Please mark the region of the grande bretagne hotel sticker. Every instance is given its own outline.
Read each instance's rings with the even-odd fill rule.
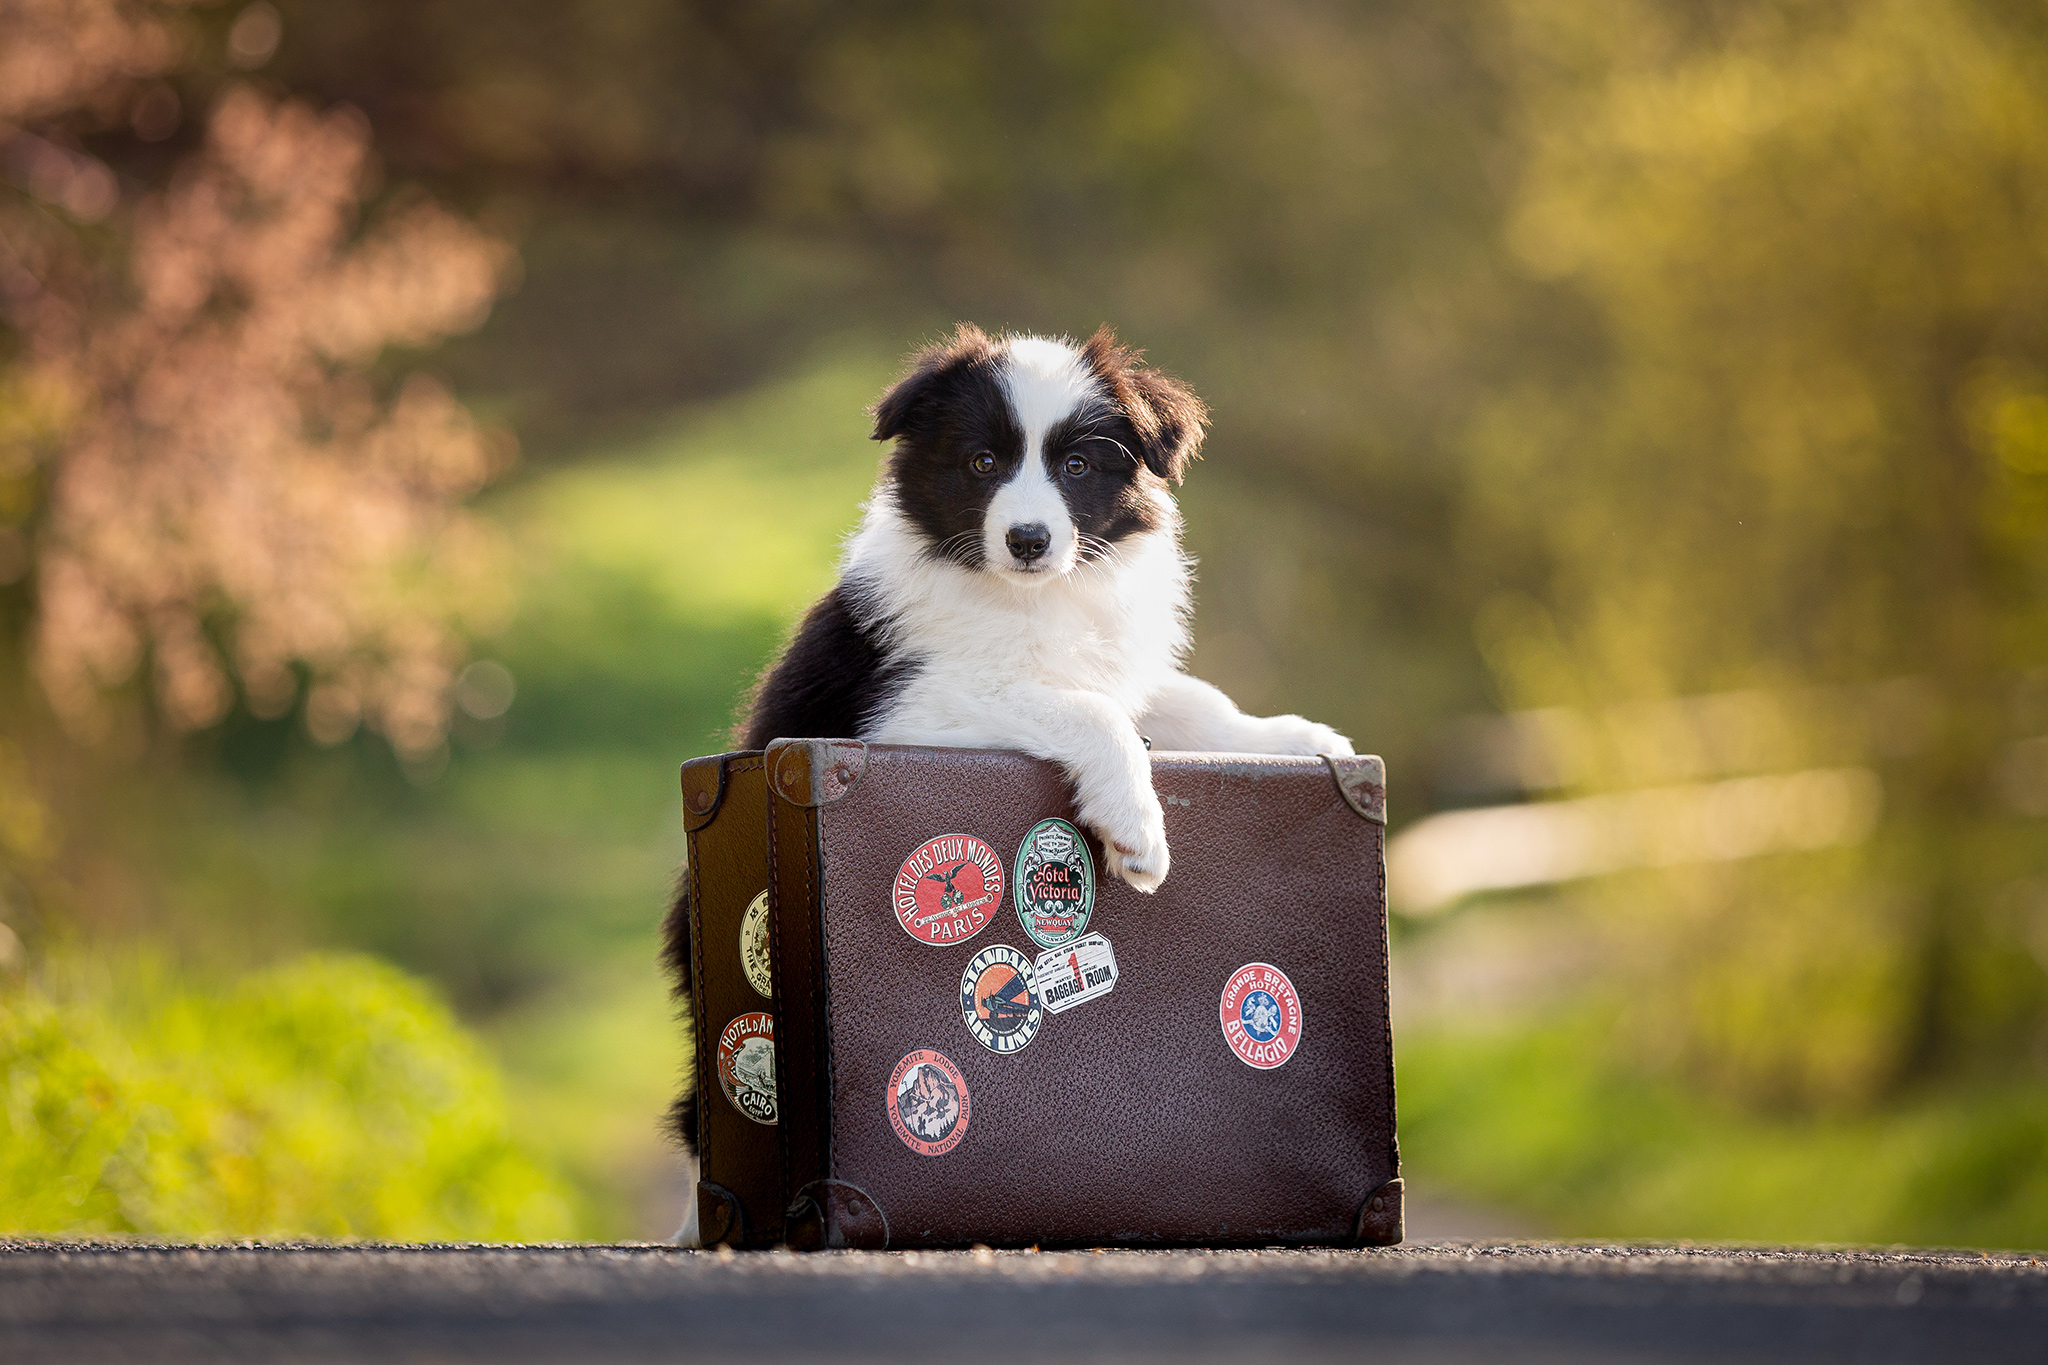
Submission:
[[[1270,964],[1254,962],[1238,968],[1227,981],[1220,1000],[1220,1021],[1224,1038],[1237,1059],[1256,1069],[1269,1070],[1283,1065],[1297,1050],[1302,1034],[1303,1019],[1300,998],[1287,974]]]

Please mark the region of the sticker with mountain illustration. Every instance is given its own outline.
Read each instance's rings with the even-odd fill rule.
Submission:
[[[1027,833],[1019,847],[1014,866],[1013,897],[1022,928],[1041,949],[1056,948],[1084,934],[1095,896],[1095,874],[1091,855],[1084,837],[1071,823],[1053,817],[1039,822]]]
[[[962,942],[975,936],[990,922],[1001,902],[1004,886],[1003,866],[989,845],[973,835],[949,834],[926,840],[902,863],[892,889],[892,907],[900,924],[911,936],[928,945],[941,946]]]
[[[886,1097],[890,1121],[898,1137],[914,1151],[926,1156],[941,1156],[954,1149],[965,1136],[972,1112],[967,1084],[957,1066],[945,1054],[922,1048],[902,1057],[889,1079]]]

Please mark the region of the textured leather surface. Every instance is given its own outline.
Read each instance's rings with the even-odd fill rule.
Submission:
[[[733,1108],[720,1087],[716,1065],[717,1040],[727,1023],[740,1014],[771,1010],[771,1002],[755,993],[746,978],[740,959],[740,927],[747,907],[766,886],[768,875],[765,830],[767,787],[760,753],[736,753],[684,765],[683,776],[691,901],[692,989],[701,1179],[728,1191],[738,1207],[738,1222],[716,1237],[700,1208],[700,1228],[706,1244],[773,1245],[781,1239],[785,1200],[775,1130],[752,1121]],[[692,797],[711,794],[692,811]]]
[[[777,1002],[784,1127],[792,1192],[824,1176],[856,1187],[885,1217],[891,1245],[1349,1243],[1367,1231],[1385,1241],[1390,1224],[1361,1211],[1398,1174],[1388,1011],[1382,826],[1357,812],[1322,759],[1155,753],[1152,758],[1175,860],[1164,887],[1148,898],[1107,876],[1096,845],[1097,899],[1087,929],[1111,940],[1120,973],[1111,994],[1044,1018],[1034,1042],[1010,1056],[986,1050],[967,1030],[957,1005],[961,972],[974,953],[1000,942],[1037,957],[1012,907],[1009,882],[1020,840],[1042,818],[1074,818],[1068,784],[1055,766],[1014,753],[869,745],[859,779],[829,807],[771,802],[778,994],[803,980],[807,1001]],[[970,941],[931,947],[907,935],[892,912],[890,889],[904,858],[928,838],[954,832],[984,839],[1005,865],[1004,910]],[[1271,1071],[1246,1066],[1225,1043],[1218,1017],[1221,994],[1235,969],[1259,961],[1280,967],[1299,991],[1304,1027],[1295,1054]],[[889,1122],[889,1076],[916,1049],[935,1049],[957,1065],[970,1091],[968,1131],[949,1153],[927,1157],[908,1148]],[[826,1230],[826,1244],[863,1244],[861,1232]]]

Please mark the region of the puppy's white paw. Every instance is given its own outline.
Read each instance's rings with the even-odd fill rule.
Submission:
[[[1262,723],[1267,746],[1263,751],[1274,754],[1351,756],[1354,752],[1350,740],[1329,726],[1310,721],[1298,715],[1288,714],[1266,718]]]
[[[1123,808],[1113,816],[1098,809],[1084,808],[1077,814],[1102,842],[1109,871],[1146,895],[1156,891],[1167,875],[1170,860],[1162,808],[1155,793],[1148,786],[1117,805]]]

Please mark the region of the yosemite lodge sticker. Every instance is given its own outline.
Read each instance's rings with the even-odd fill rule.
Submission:
[[[969,834],[947,834],[926,841],[903,862],[892,888],[892,907],[904,931],[927,945],[944,946],[969,940],[990,922],[1003,896],[1004,878],[1002,865],[988,844]]]
[[[729,1103],[744,1116],[760,1124],[773,1125],[777,1123],[777,1096],[773,1039],[774,1023],[771,1014],[753,1011],[736,1016],[722,1031],[717,1047],[716,1064],[720,1085]]]
[[[1235,1055],[1248,1066],[1263,1070],[1277,1068],[1290,1059],[1300,1043],[1303,1019],[1300,1000],[1290,979],[1276,967],[1263,963],[1250,963],[1234,972],[1224,987],[1219,1008],[1223,1036]]]
[[[898,1063],[889,1080],[886,1097],[891,1125],[900,1139],[914,1151],[927,1156],[942,1156],[960,1143],[969,1125],[971,1108],[967,1084],[953,1061],[935,1050],[923,1049],[911,1052]]]
[[[1022,928],[1041,949],[1056,948],[1083,935],[1093,906],[1095,877],[1091,854],[1079,830],[1063,819],[1051,818],[1037,823],[1020,843],[1014,870],[1013,895]]]

